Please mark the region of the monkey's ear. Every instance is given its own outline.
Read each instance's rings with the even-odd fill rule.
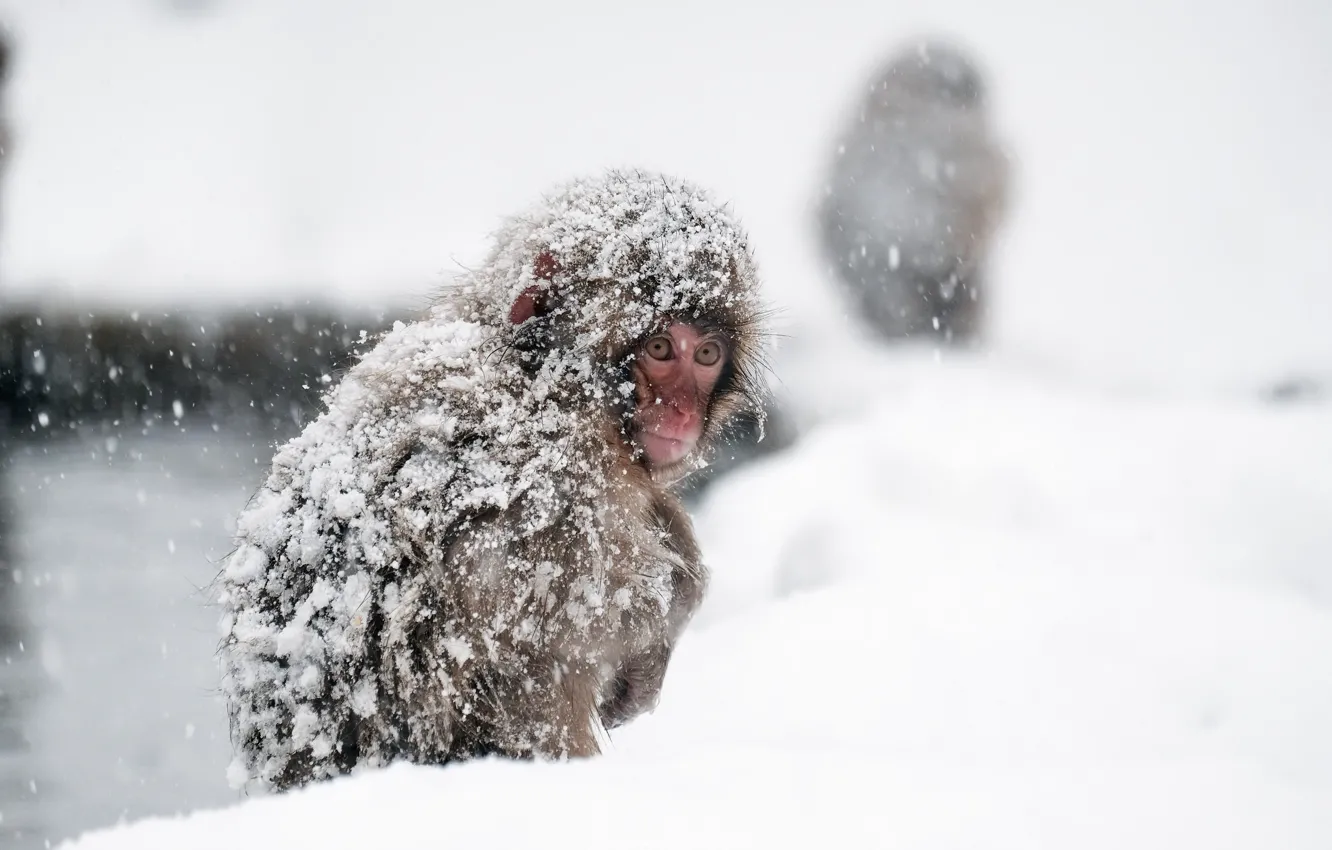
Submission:
[[[544,314],[549,292],[537,286],[530,286],[521,293],[511,307],[509,318],[512,325],[519,325],[536,315]],[[533,264],[533,276],[540,280],[552,281],[559,268],[558,264],[549,250],[543,250],[535,258]]]
[[[520,325],[540,312],[545,293],[537,286],[529,286],[519,295],[511,307],[509,317],[510,323],[516,326]]]
[[[559,265],[549,250],[544,250],[536,256],[533,265],[533,273],[536,278],[541,280],[552,281],[556,272],[559,271]]]

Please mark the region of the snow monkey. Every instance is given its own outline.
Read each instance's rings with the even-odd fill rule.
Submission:
[[[977,66],[958,49],[937,41],[922,41],[894,55],[874,79],[845,132],[837,139],[837,153],[817,215],[823,252],[844,289],[867,321],[881,336],[893,339],[918,336],[961,342],[973,341],[981,330],[986,256],[1005,206],[1010,165],[990,133],[985,85]]]
[[[222,612],[222,684],[237,753],[230,770],[232,784],[278,790],[397,760],[437,765],[482,756],[555,759],[596,755],[605,731],[655,707],[672,650],[704,594],[706,575],[692,527],[671,487],[698,463],[735,413],[762,410],[761,360],[766,337],[756,269],[745,234],[729,212],[689,182],[651,173],[616,171],[597,179],[572,182],[502,227],[485,265],[460,277],[416,322],[394,324],[325,396],[326,411],[276,453],[268,478],[237,520],[237,545],[216,581]]]

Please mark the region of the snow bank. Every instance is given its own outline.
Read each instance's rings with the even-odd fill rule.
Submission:
[[[397,767],[274,798],[92,833],[68,846],[81,849],[404,845],[434,833],[450,844],[585,846],[592,836],[643,847],[786,845],[1018,848],[1324,847],[1332,833],[1332,672],[1324,659],[1332,638],[1332,578],[1326,570],[1332,508],[1332,407],[1182,400],[1072,390],[994,360],[902,358],[874,373],[881,393],[863,409],[816,428],[797,449],[717,484],[698,519],[717,584],[675,659],[660,709],[617,734],[611,754],[595,762],[564,765],[477,764],[445,769]]]
[[[825,757],[731,750],[728,758],[699,751],[637,762],[609,758],[605,764],[528,768],[489,763],[457,773],[399,765],[374,776],[299,792],[287,800],[259,800],[242,809],[151,821],[130,829],[111,830],[63,845],[68,850],[147,850],[188,847],[197,850],[319,848],[412,847],[426,843],[446,847],[584,847],[602,842],[623,847],[898,847],[912,850],[1074,848],[1116,850],[1126,847],[1290,848],[1325,847],[1326,817],[1321,838],[1309,828],[1320,821],[1309,814],[1321,800],[1308,792],[1265,787],[1220,765],[1140,770],[1113,767],[1074,774],[1037,770],[998,773],[982,768],[942,769],[928,762],[887,763],[868,756]]]

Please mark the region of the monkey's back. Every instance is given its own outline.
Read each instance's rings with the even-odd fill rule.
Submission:
[[[880,74],[838,140],[825,195],[817,213],[822,250],[832,268],[871,324],[890,337],[933,331],[968,335],[976,329],[976,304],[989,245],[1006,203],[1009,165],[1003,150],[992,136],[980,73],[966,56],[946,46],[937,44],[905,50]]]
[[[868,118],[862,132],[849,141],[837,183],[843,194],[843,218],[858,228],[893,240],[907,251],[907,262],[923,268],[935,268],[971,252],[975,235],[987,232],[980,219],[994,204],[999,193],[1002,162],[990,144],[981,115],[930,104],[899,103],[897,110]]]
[[[328,410],[276,454],[268,480],[238,521],[238,545],[219,578],[223,614],[223,684],[237,752],[231,780],[282,788],[401,758],[433,764],[498,750],[523,750],[524,741],[503,739],[491,706],[515,705],[510,690],[533,686],[527,673],[536,663],[586,665],[593,682],[596,667],[651,640],[659,631],[679,557],[645,518],[653,505],[621,496],[615,480],[635,472],[611,467],[614,457],[573,408],[552,398],[494,347],[491,335],[477,324],[438,320],[396,327],[328,394]],[[606,458],[606,468],[571,468],[569,458]]]
[[[898,268],[939,275],[973,263],[992,230],[1003,201],[1007,162],[990,137],[984,113],[903,95],[895,96],[866,114],[842,139],[829,183],[829,196],[821,213],[826,248],[837,261],[854,264],[863,258],[880,261],[885,269]]]

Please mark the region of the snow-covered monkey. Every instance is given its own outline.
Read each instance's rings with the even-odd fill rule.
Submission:
[[[597,754],[600,727],[612,728],[655,706],[671,651],[702,597],[707,578],[690,522],[670,488],[715,444],[733,413],[760,409],[764,309],[747,237],[729,212],[690,182],[646,172],[612,172],[598,179],[572,182],[502,228],[487,262],[449,288],[419,321],[395,325],[328,394],[326,412],[276,453],[269,478],[238,519],[237,545],[217,581],[223,614],[222,679],[237,755],[231,769],[232,783],[281,789],[398,759],[435,764],[484,755],[554,758]]]

